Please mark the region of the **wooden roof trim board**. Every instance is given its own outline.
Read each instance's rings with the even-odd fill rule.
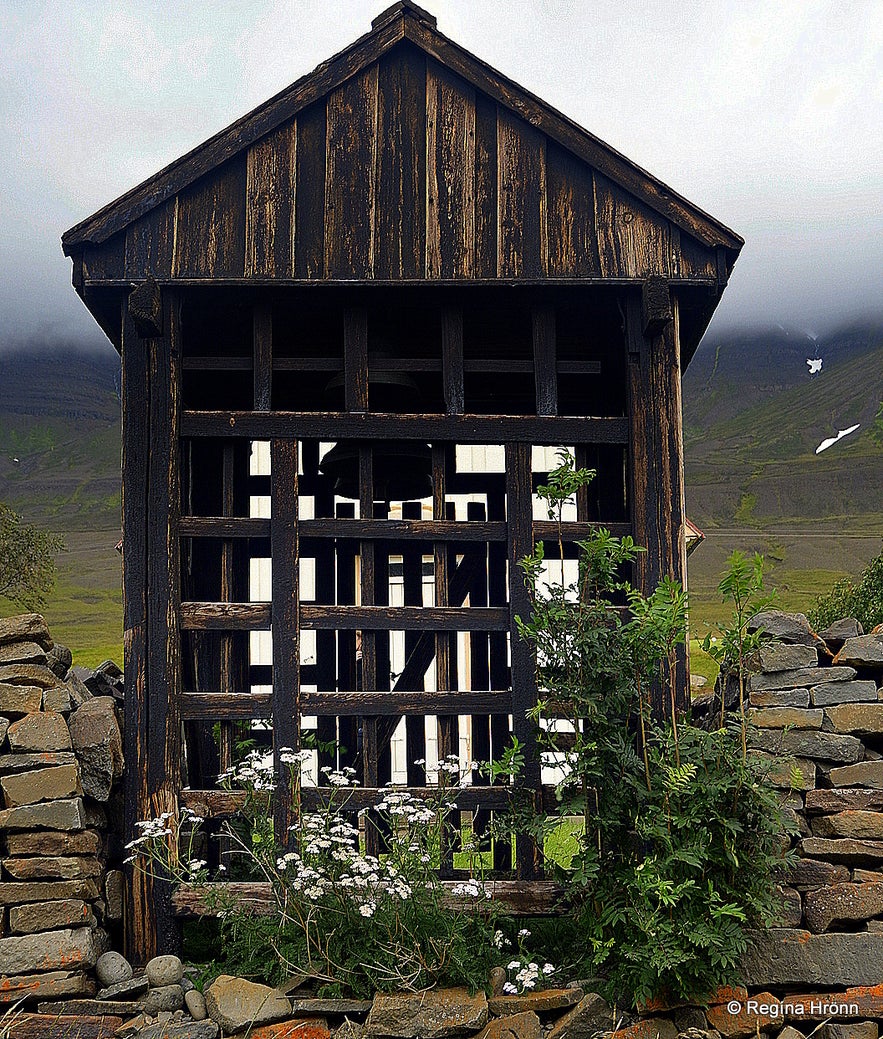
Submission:
[[[738,251],[744,243],[741,237],[646,171],[534,95],[437,31],[434,18],[409,0],[402,0],[374,19],[371,31],[263,104],[67,231],[61,238],[66,256],[85,243],[99,244],[208,173],[383,56],[402,40],[407,40],[627,190],[682,229],[708,245]]]

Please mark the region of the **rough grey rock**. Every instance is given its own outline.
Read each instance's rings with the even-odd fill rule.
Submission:
[[[107,910],[107,918],[112,921],[121,920],[123,915],[123,873],[119,870],[108,870],[105,877],[105,899]]]
[[[67,673],[65,678],[64,685],[71,697],[72,704],[75,708],[80,706],[93,698],[93,694],[77,675],[72,670]]]
[[[484,1026],[488,1018],[488,1002],[483,991],[471,996],[466,988],[448,988],[419,993],[377,993],[366,1023],[366,1035],[404,1039],[443,1039],[468,1035]]]
[[[867,680],[848,681],[824,683],[813,686],[810,690],[810,694],[813,704],[820,707],[845,703],[877,700],[877,691],[876,682]]]
[[[146,994],[150,985],[145,975],[139,975],[109,986],[100,991],[96,998],[101,1000],[136,999]]]
[[[880,983],[880,965],[883,961],[883,933],[839,933],[814,935],[803,929],[771,929],[749,932],[750,946],[742,960],[740,973],[743,983],[749,986],[791,985],[808,986],[872,986]]]
[[[814,667],[818,665],[818,652],[814,645],[807,645],[778,643],[774,644],[762,645],[757,652],[755,664],[759,665],[759,669],[765,672],[785,671],[807,667]]]
[[[208,1016],[226,1032],[235,1032],[249,1026],[275,1022],[290,1016],[290,1001],[275,989],[239,978],[222,974],[204,991]]]
[[[201,1021],[207,1019],[207,1011],[205,998],[201,992],[196,988],[192,988],[184,993],[184,1000],[187,1011],[195,1021]]]
[[[47,665],[60,679],[64,678],[72,663],[72,655],[71,651],[68,647],[56,642],[47,655]]]
[[[786,882],[791,886],[799,890],[806,890],[821,886],[845,882],[849,880],[849,871],[845,866],[810,858],[801,858],[785,875]]]
[[[883,667],[883,632],[879,632],[852,638],[846,640],[835,658],[835,663],[856,667],[868,667],[879,668]]]
[[[883,841],[863,840],[849,838],[833,839],[810,837],[801,840],[800,847],[802,854],[828,859],[835,862],[858,865],[883,863]]]
[[[70,733],[81,767],[83,789],[93,799],[100,802],[107,802],[114,783],[121,776],[123,768],[123,756],[122,737],[111,697],[95,697],[77,709],[71,716],[69,722]]]
[[[863,921],[883,913],[883,883],[850,883],[821,888],[807,893],[805,901],[805,915],[807,927],[814,932],[823,932],[835,921]]]
[[[862,735],[880,735],[883,731],[883,703],[845,703],[825,708],[826,729],[830,726],[834,732]]]
[[[80,970],[64,970],[4,977],[2,983],[2,1002],[14,1002],[24,996],[36,999],[50,999],[82,996],[87,997],[93,995],[95,990],[95,981]]]
[[[219,1034],[218,1025],[212,1021],[203,1020],[191,1022],[185,1021],[171,1023],[159,1022],[142,1027],[137,1034],[137,1039],[216,1039]]]
[[[705,1032],[709,1026],[705,1012],[698,1007],[687,1006],[674,1009],[672,1016],[673,1021],[680,1034],[690,1029]]]
[[[859,786],[883,790],[883,760],[864,761],[845,767],[832,769],[829,776],[831,782],[834,787],[846,787]]]
[[[0,905],[20,905],[28,903],[73,899],[82,899],[90,902],[98,897],[98,889],[93,879],[80,880],[33,882],[23,882],[17,881],[0,883]]]
[[[175,985],[179,984],[183,976],[183,964],[180,958],[174,955],[161,955],[153,958],[147,963],[145,970],[150,985],[157,987]]]
[[[781,690],[812,686],[819,684],[853,680],[857,674],[855,668],[846,666],[830,667],[811,667],[766,674],[760,673],[749,676],[749,691],[772,690]]]
[[[749,722],[757,727],[763,728],[821,729],[824,718],[824,712],[820,709],[814,709],[787,707],[768,707],[764,708],[750,708],[748,712]]]
[[[40,712],[26,715],[10,725],[7,736],[10,747],[14,752],[45,752],[68,751],[72,746],[71,739],[67,724],[63,716],[56,712]]]
[[[174,1012],[181,1009],[184,1005],[184,992],[179,984],[170,984],[150,988],[144,1001],[144,1012],[152,1016],[164,1011]]]
[[[543,1031],[539,1017],[532,1010],[511,1015],[492,1019],[478,1035],[476,1039],[542,1039]]]
[[[53,711],[64,714],[68,714],[72,709],[73,706],[69,690],[63,684],[50,689],[44,690],[42,700],[42,709],[45,711]]]
[[[849,811],[883,812],[883,791],[859,789],[840,789],[834,790],[823,789],[807,792],[805,806],[807,814],[834,813]]]
[[[7,683],[0,683],[0,712],[12,718],[40,711],[42,705],[43,691],[39,686],[15,685]]]
[[[792,707],[805,708],[809,706],[810,700],[810,693],[808,689],[802,687],[788,690],[760,690],[749,693],[749,704],[753,707]]]
[[[52,648],[53,644],[48,628],[42,616],[35,613],[27,613],[8,618],[0,619],[0,646],[17,641],[34,641],[47,650]]]
[[[488,983],[491,995],[494,996],[502,995],[503,991],[503,987],[507,980],[507,971],[502,967],[498,966],[491,969],[489,973]]]
[[[28,641],[19,642],[0,645],[0,665],[15,664],[47,664],[47,654],[37,643]]]
[[[0,780],[0,784],[7,808],[17,807],[22,805],[73,797],[83,794],[79,781],[79,772],[76,765],[62,765],[5,776]]]
[[[117,1000],[111,1001],[103,1001],[96,999],[80,999],[61,1002],[42,1003],[37,1006],[38,1013],[44,1014],[97,1017],[112,1016],[123,1018],[137,1014],[142,1010],[139,1002]]]
[[[42,828],[62,830],[79,830],[85,828],[86,822],[82,798],[53,801],[7,809],[0,812],[0,829],[35,829]]]
[[[89,968],[94,966],[99,956],[106,950],[108,943],[107,935],[101,929],[78,928],[52,931],[45,933],[11,937],[0,939],[0,974],[17,974],[28,972],[62,969]]]
[[[835,837],[854,838],[864,840],[883,840],[883,814],[879,811],[848,810],[817,817],[812,820],[812,832],[815,836],[828,838]]]
[[[776,610],[767,610],[754,615],[748,622],[748,631],[752,632],[762,629],[766,634],[784,643],[808,646],[816,646],[820,643],[824,645],[821,639],[813,632],[805,615],[798,613],[788,613]]]
[[[10,929],[13,933],[26,934],[62,928],[69,928],[91,926],[94,920],[90,907],[82,899],[64,899],[56,901],[37,903],[27,903],[23,905],[11,907],[9,913]]]
[[[820,637],[828,643],[835,641],[843,642],[847,639],[857,637],[863,635],[864,631],[860,622],[855,618],[844,618],[833,623],[818,633]]]
[[[369,1013],[373,1001],[342,998],[303,998],[299,999],[290,997],[291,1001],[291,1014],[296,1017],[305,1016],[318,1016],[352,1014],[358,1015]]]
[[[38,686],[43,689],[48,689],[60,684],[58,678],[49,668],[42,664],[15,663],[17,664],[0,664],[0,682],[18,685],[29,685]]]
[[[2,866],[12,879],[24,881],[50,879],[72,880],[99,876],[102,867],[96,857],[72,857],[32,856],[20,858],[6,858],[2,860]]]
[[[852,736],[809,730],[797,730],[781,732],[774,730],[766,730],[753,733],[750,739],[750,747],[777,754],[782,754],[842,763],[852,763],[860,761],[864,754],[864,748],[861,741]]]
[[[123,955],[115,951],[109,951],[101,956],[96,964],[96,977],[103,987],[109,987],[130,980],[133,976],[134,971],[131,965]]]
[[[63,752],[29,753],[12,753],[0,754],[0,776],[15,772],[28,771],[60,765],[76,765],[76,757],[71,751]]]
[[[589,993],[581,1001],[558,1020],[546,1039],[590,1039],[595,1032],[612,1030],[615,1026],[615,1022],[613,1012],[607,1002],[598,993]]]
[[[814,788],[816,779],[816,764],[812,760],[776,754],[767,754],[757,750],[752,750],[750,755],[763,758],[768,764],[765,769],[765,776],[768,783],[772,786],[789,791],[807,791]]]
[[[583,991],[579,989],[561,988],[527,992],[518,996],[505,995],[488,999],[488,1007],[491,1014],[498,1015],[513,1014],[525,1010],[532,1010],[538,1012],[563,1009],[576,1004],[582,1000],[584,995]]]
[[[878,1024],[873,1020],[853,1023],[837,1022],[830,1022],[821,1026],[818,1033],[819,1039],[878,1039]]]
[[[30,832],[10,833],[5,836],[8,855],[23,856],[29,855],[48,856],[93,855],[98,853],[101,847],[101,839],[97,833],[90,831],[68,833],[57,831],[36,831]]]

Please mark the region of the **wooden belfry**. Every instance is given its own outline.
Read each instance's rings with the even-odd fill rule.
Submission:
[[[721,295],[742,242],[733,232],[438,32],[434,17],[405,0],[375,18],[371,32],[274,98],[65,234],[76,289],[122,356],[125,645],[128,824],[184,803],[219,817],[237,805],[216,783],[244,735],[295,748],[306,729],[340,749],[321,751],[318,764],[357,766],[362,782],[356,805],[370,805],[393,774],[392,737],[404,747],[403,781],[418,790],[428,783],[420,758],[464,752],[476,760],[499,755],[514,732],[528,748],[528,766],[519,781],[542,796],[542,770],[525,713],[537,696],[530,650],[516,635],[514,618],[530,608],[517,564],[537,539],[558,539],[533,497],[559,444],[599,473],[563,526],[569,549],[597,522],[648,547],[635,578],[648,589],[664,574],[685,577],[680,378]],[[139,959],[175,943],[175,905],[137,875],[129,886],[128,950]],[[502,897],[536,908],[543,904],[543,883],[533,847],[496,844],[493,855]],[[474,773],[457,797],[477,833],[509,794]],[[321,782],[301,794],[307,806],[325,797]],[[443,856],[442,873],[455,878],[455,847]],[[277,823],[289,821],[284,799],[278,798]]]

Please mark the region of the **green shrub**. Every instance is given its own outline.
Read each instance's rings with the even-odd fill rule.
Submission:
[[[827,594],[819,596],[814,606],[808,613],[808,619],[817,630],[823,629],[835,621],[849,617],[857,618],[866,633],[883,622],[883,550],[862,572],[857,582],[851,578],[845,578],[837,582]]]

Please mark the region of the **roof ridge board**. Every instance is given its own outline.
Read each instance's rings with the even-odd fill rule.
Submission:
[[[721,221],[705,211],[629,158],[539,97],[437,30],[412,21],[405,26],[405,37],[447,68],[469,80],[474,86],[493,97],[500,94],[493,81],[518,93],[538,108],[541,118],[536,120],[512,99],[500,95],[494,98],[565,148],[635,194],[658,212],[674,220],[682,229],[695,236],[700,232],[679,214],[667,212],[671,203],[682,206],[716,229],[721,235],[712,243],[738,250],[744,245],[744,239]],[[644,198],[632,185],[622,184],[616,173],[623,173],[622,167],[654,186],[658,192],[658,197]],[[432,37],[438,39],[460,59],[454,67],[444,54],[431,50]],[[572,139],[571,133],[593,149],[592,156],[582,155],[577,149],[579,142]],[[470,75],[465,66],[478,66],[483,75],[479,78]],[[562,124],[570,134],[556,134],[554,125],[550,126],[549,122]],[[612,157],[616,166],[603,169],[604,156]]]
[[[133,221],[187,187],[200,176],[224,162],[292,117],[332,89],[376,60],[404,38],[404,16],[371,30],[266,100],[72,227],[61,236],[65,255],[70,255],[69,249],[84,244],[100,244]],[[109,219],[112,213],[138,196],[145,196],[115,222]],[[147,194],[149,185],[178,173],[179,177],[162,187],[154,196]],[[206,164],[204,157],[228,142],[234,145],[221,151],[220,156]],[[348,66],[345,70],[336,68],[345,62]],[[266,117],[266,125],[259,123],[262,116]]]
[[[745,242],[738,234],[552,106],[446,36],[403,4],[393,18],[380,24],[299,79],[64,233],[61,240],[66,255],[79,244],[99,244],[195,181],[200,176],[223,163],[383,55],[400,41],[407,40],[520,116],[702,242],[738,251]],[[156,192],[150,192],[150,185],[166,180]],[[527,100],[531,113],[517,100]],[[132,203],[129,208],[119,212],[127,201]],[[507,91],[521,97],[507,97]]]

